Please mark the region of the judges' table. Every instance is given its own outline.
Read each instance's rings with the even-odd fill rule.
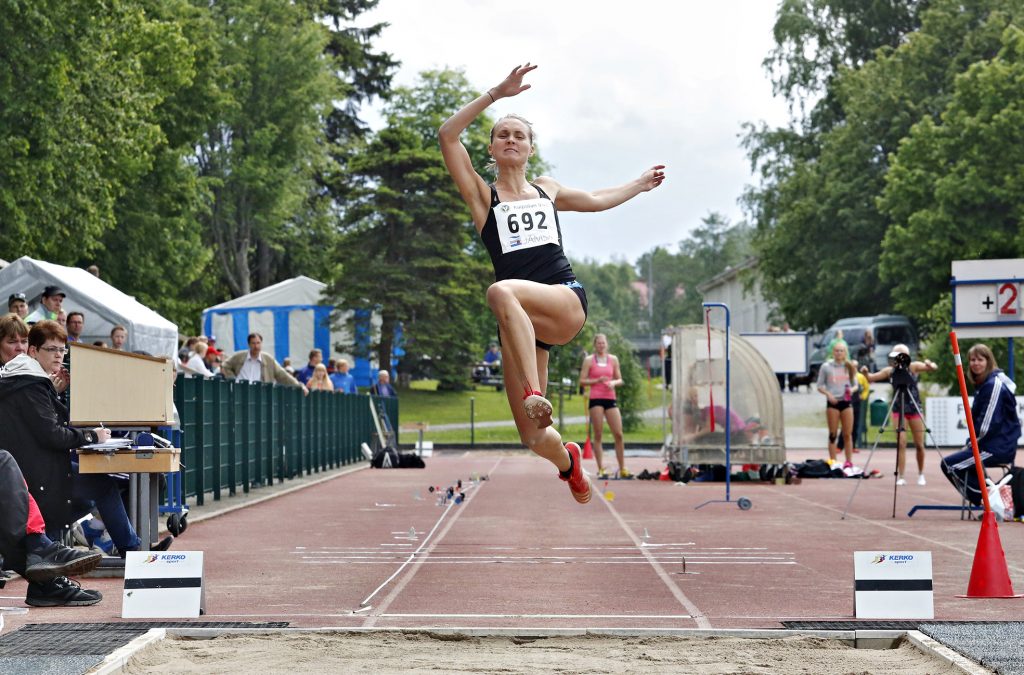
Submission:
[[[148,430],[174,424],[173,383],[175,374],[172,359],[131,353],[72,342],[71,349],[70,419],[73,426],[95,427],[101,424],[111,428]],[[100,448],[79,450],[79,470],[83,473],[127,473],[130,478],[129,516],[145,548],[149,547],[159,530],[159,475],[180,470],[180,450],[176,448],[143,447],[139,448]]]
[[[156,540],[159,529],[159,478],[161,474],[175,472],[180,469],[180,448],[143,447],[139,448],[120,448],[109,450],[93,448],[79,449],[79,472],[84,473],[125,473],[129,475],[129,503],[128,514],[145,550]]]

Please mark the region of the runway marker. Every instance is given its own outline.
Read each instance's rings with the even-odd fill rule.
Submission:
[[[638,550],[646,557],[656,573],[676,599],[690,613],[698,628],[712,628],[711,623],[701,612],[697,606],[688,598],[660,564],[643,544],[635,535],[622,517],[610,502],[605,501],[604,504],[621,528],[632,541]]]
[[[368,604],[369,600],[399,575],[404,568],[415,559],[417,554],[423,549],[441,524],[449,510],[447,507],[442,515],[417,549],[411,553],[409,558],[403,563],[401,567],[397,570],[366,598],[360,605]],[[410,574],[398,581],[393,589],[380,604],[380,612],[384,611],[400,593],[411,580],[419,567],[415,567]],[[439,539],[443,538],[464,510],[460,508],[439,535]],[[376,619],[371,615],[366,618],[365,627],[371,627],[375,625]],[[492,466],[491,473],[495,472],[502,462],[504,458],[499,458]],[[427,556],[433,550],[434,544],[432,544],[424,551]]]

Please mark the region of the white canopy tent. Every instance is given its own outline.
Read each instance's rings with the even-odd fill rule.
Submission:
[[[44,287],[55,284],[67,294],[63,306],[66,312],[81,311],[85,316],[85,328],[82,339],[86,344],[100,339],[109,345],[111,328],[119,324],[125,326],[128,333],[125,349],[145,351],[155,356],[175,357],[178,347],[178,333],[177,326],[146,306],[85,270],[22,257],[0,270],[0,299],[5,301],[12,293],[25,292],[31,310],[38,306]]]

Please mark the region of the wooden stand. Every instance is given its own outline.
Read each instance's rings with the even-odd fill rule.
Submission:
[[[150,428],[174,424],[173,389],[174,367],[171,359],[154,357],[76,343],[71,343],[72,376],[70,390],[71,404],[70,413],[71,425],[81,427],[95,427],[103,424],[111,429]],[[121,448],[113,451],[79,450],[79,469],[81,473],[128,473],[130,482],[128,516],[142,542],[143,550],[148,550],[159,530],[159,477],[161,473],[175,472],[180,469],[180,448]]]

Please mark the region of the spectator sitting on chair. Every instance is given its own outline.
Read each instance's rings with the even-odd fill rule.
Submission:
[[[497,344],[491,343],[487,351],[484,355],[482,361],[486,369],[486,376],[491,377],[500,372],[501,366],[501,353]]]
[[[309,361],[307,366],[295,372],[295,379],[306,385],[312,376],[316,366],[322,363],[323,359],[322,350],[315,348],[309,352]]]
[[[51,377],[59,372],[66,347],[67,333],[54,322],[44,320],[36,323],[28,333],[28,353],[18,355],[0,370],[0,447],[7,448],[17,461],[48,526],[47,536],[59,540],[71,527],[75,516],[72,506],[72,499],[94,502],[120,551],[139,550],[141,543],[129,521],[115,479],[106,474],[79,474],[78,465],[69,451],[87,444],[109,440],[111,431],[101,427],[84,431],[68,426],[68,409],[59,400]],[[165,540],[160,551],[170,546],[170,540]]]
[[[79,311],[73,311],[67,315],[66,324],[66,328],[69,342],[81,342],[81,337],[84,330],[84,314]]]
[[[59,311],[61,311],[62,303],[66,296],[65,292],[56,285],[45,286],[40,302],[40,306],[31,314],[25,318],[25,322],[30,325],[42,320],[57,320]]]
[[[388,370],[380,370],[378,373],[378,381],[371,386],[370,391],[372,395],[383,397],[398,397],[394,388],[390,383],[390,376]]]
[[[274,359],[271,355],[262,352],[262,336],[258,333],[251,333],[248,337],[248,350],[235,353],[223,363],[222,372],[225,378],[241,381],[272,383],[302,388],[304,394],[308,394],[308,388],[299,382],[280,365]]]
[[[1017,411],[1017,403],[1014,395],[1016,386],[998,367],[991,349],[986,345],[978,343],[968,350],[969,364],[969,378],[976,388],[971,410],[979,451],[983,466],[989,467],[1014,463],[1021,426]],[[944,474],[969,502],[976,506],[982,503],[971,444],[970,440],[963,450],[944,457],[940,465]]]
[[[4,495],[4,508],[0,510],[0,563],[4,569],[13,570],[28,580],[25,603],[31,606],[84,606],[96,604],[103,598],[98,591],[85,590],[66,576],[83,574],[95,568],[102,559],[102,554],[67,547],[53,541],[45,534],[46,524],[37,504],[28,489],[24,476],[12,455],[4,450],[0,450],[0,494]]]
[[[186,340],[178,352],[178,359],[177,366],[179,371],[185,366],[193,354],[195,346],[198,342],[198,338],[194,336],[190,336]]]
[[[205,358],[209,349],[207,344],[202,341],[197,341],[194,346],[194,350],[184,367],[185,371],[196,375],[200,375],[204,377],[213,377],[214,373],[206,366]]]
[[[8,307],[9,312],[16,314],[22,319],[25,319],[28,315],[28,307],[26,299],[26,294],[18,292],[19,293],[14,293],[9,296]]]
[[[322,363],[318,363],[313,369],[313,373],[306,385],[311,391],[334,391],[333,384],[327,373],[327,369],[326,365]]]
[[[123,325],[115,325],[112,329],[110,334],[111,342],[111,348],[117,350],[126,350],[127,330]]]
[[[688,445],[703,439],[710,443],[712,439],[721,440],[724,444],[726,409],[724,405],[714,405],[715,429],[711,430],[711,406],[700,406],[698,402],[698,388],[691,385],[687,399],[683,404],[684,426],[681,440]],[[745,444],[769,440],[764,431],[757,416],[745,419],[734,410],[728,410],[729,422],[730,442]]]
[[[214,377],[219,375],[223,359],[222,358],[222,352],[218,351],[215,347],[208,345],[205,357],[204,358],[204,364]]]
[[[330,376],[335,391],[347,394],[356,394],[358,393],[354,378],[349,372],[349,362],[345,359],[338,359],[335,364],[337,369]]]

